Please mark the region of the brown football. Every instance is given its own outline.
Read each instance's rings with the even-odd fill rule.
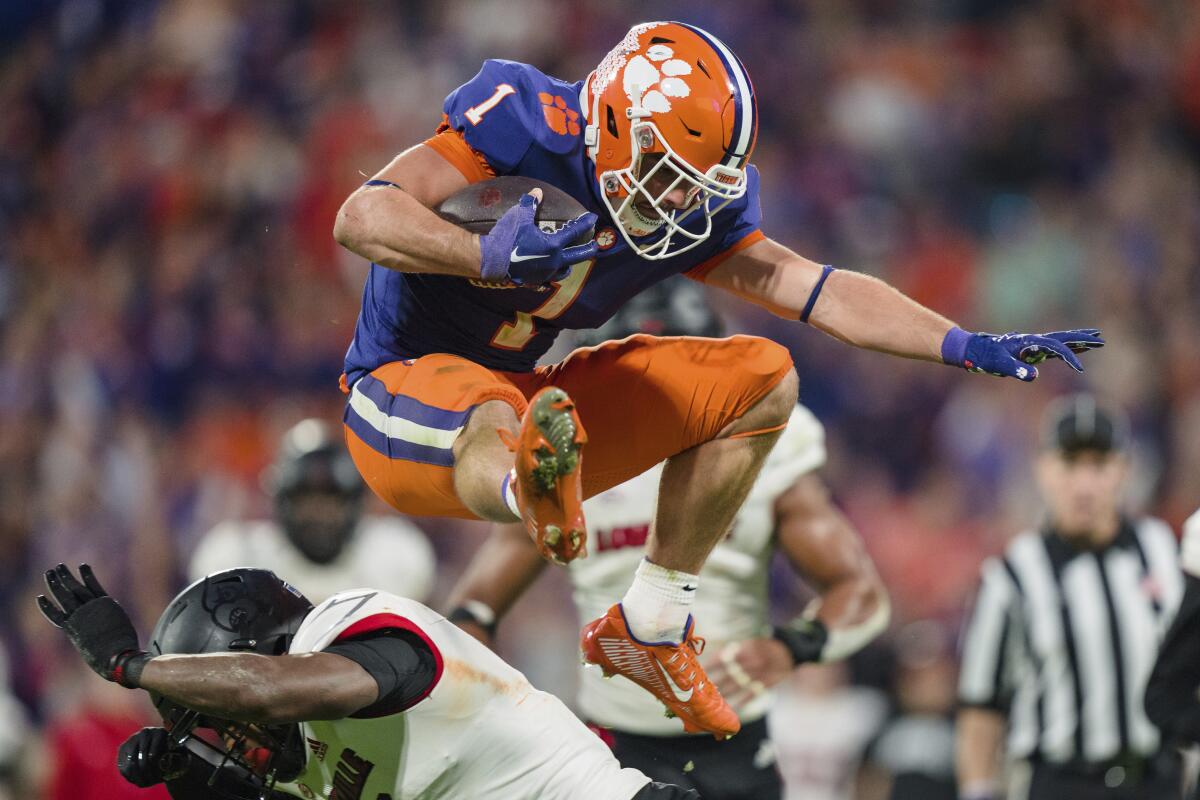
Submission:
[[[522,177],[504,176],[472,184],[443,201],[435,210],[438,215],[450,222],[474,233],[488,233],[497,220],[533,188],[540,188],[544,194],[535,219],[542,230],[554,230],[587,211],[580,203],[563,191],[544,182]],[[581,237],[579,243],[588,239]]]

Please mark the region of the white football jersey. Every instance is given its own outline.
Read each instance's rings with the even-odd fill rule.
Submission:
[[[769,635],[768,568],[774,550],[775,502],[800,476],[821,466],[825,461],[824,429],[804,406],[797,406],[727,535],[712,551],[702,570],[694,608],[697,634],[707,640],[707,653],[717,654],[728,643]],[[626,594],[644,552],[644,546],[655,512],[662,464],[585,502],[584,506],[589,532],[589,557],[568,564],[576,606],[584,622],[600,617]],[[664,717],[663,706],[647,692],[621,676],[605,681],[599,670],[584,668],[580,677],[580,709],[588,719],[603,726],[645,735],[668,736],[684,733],[681,721]],[[737,710],[742,722],[754,721],[765,715],[770,700],[766,694]]]
[[[268,568],[298,589],[313,603],[319,603],[340,591],[359,586],[374,586],[397,595],[418,600],[427,599],[434,585],[436,567],[433,549],[424,533],[413,524],[399,517],[363,516],[355,534],[335,560],[327,564],[317,564],[307,559],[291,542],[277,523],[269,520],[222,522],[204,536],[194,553],[189,565],[189,579],[196,580],[214,572],[237,567]]]
[[[276,788],[307,800],[330,797],[399,800],[459,800],[493,798],[508,800],[629,800],[650,780],[639,771],[621,767],[607,746],[552,695],[535,689],[519,671],[446,619],[420,603],[371,589],[340,592],[307,615],[288,650],[292,654],[322,651],[341,637],[386,628],[412,630],[429,644],[438,663],[438,677],[430,692],[406,711],[373,719],[347,719],[301,723],[306,745],[306,767],[296,780]]]

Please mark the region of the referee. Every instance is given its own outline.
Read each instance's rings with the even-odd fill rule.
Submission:
[[[980,591],[965,633],[960,679],[957,736],[959,789],[962,800],[1000,799],[1001,753],[1020,766],[1009,780],[1007,798],[1024,800],[1179,800],[1180,769],[1173,751],[1160,747],[1160,735],[1143,710],[1143,693],[1162,638],[1181,600],[1182,584],[1177,545],[1169,526],[1151,517],[1133,520],[1121,514],[1120,501],[1128,469],[1128,425],[1116,411],[1101,409],[1090,395],[1061,399],[1050,410],[1035,474],[1050,515],[1041,530],[1023,533],[1012,540],[1002,556],[984,562]]]

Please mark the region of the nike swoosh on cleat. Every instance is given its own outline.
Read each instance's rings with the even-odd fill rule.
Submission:
[[[522,255],[518,255],[518,248],[514,247],[510,255],[510,263],[536,259],[546,257],[542,254]]]
[[[686,585],[682,587],[683,592],[684,591],[696,591],[697,587],[695,586]]]
[[[689,688],[686,693],[677,686],[666,669],[662,669],[663,674],[669,687],[677,700],[683,703],[687,703],[691,698],[695,688]]]

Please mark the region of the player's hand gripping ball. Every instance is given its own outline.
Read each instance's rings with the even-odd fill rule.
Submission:
[[[595,257],[598,247],[591,237],[597,218],[571,196],[551,185],[525,178],[505,176],[470,185],[441,203],[435,211],[444,219],[480,235],[481,260],[480,275],[484,281],[522,286],[536,286],[565,278],[572,265]]]
[[[541,189],[533,189],[499,219],[491,232],[481,237],[481,278],[491,281],[507,280],[517,285],[540,285],[566,277],[571,265],[595,257],[597,244],[589,239],[587,243],[571,246],[572,242],[582,235],[590,235],[597,219],[596,214],[588,212],[570,221],[554,232],[543,231],[534,221],[537,207],[542,198]]]

